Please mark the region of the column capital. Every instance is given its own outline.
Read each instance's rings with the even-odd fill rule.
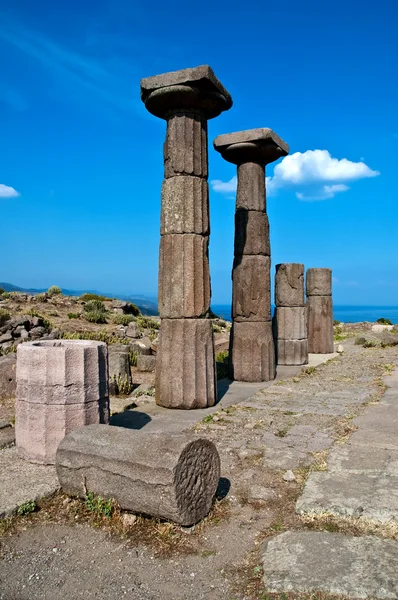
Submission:
[[[254,129],[225,134],[218,136],[213,143],[215,150],[219,152],[225,160],[237,165],[248,162],[256,162],[263,165],[273,162],[289,153],[289,146],[272,130],[268,128],[258,128]]]
[[[232,97],[217,78],[209,65],[203,65],[197,67],[180,70],[142,79],[140,84],[141,92],[141,98],[149,112],[158,117],[166,119],[172,114],[178,112],[202,112],[208,119],[216,117],[222,112],[232,107]]]

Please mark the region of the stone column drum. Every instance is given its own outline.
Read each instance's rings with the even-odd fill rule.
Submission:
[[[57,447],[67,433],[89,424],[109,424],[108,364],[107,345],[102,342],[79,340],[46,340],[20,344],[17,349],[16,438],[17,453],[27,461],[44,464],[54,464]]]
[[[297,263],[285,263],[276,265],[275,284],[275,313],[273,321],[276,349],[277,365],[303,365],[308,363],[307,319],[304,294],[304,265]]]
[[[214,141],[214,147],[228,161],[237,165],[237,175],[238,183],[236,200],[234,261],[232,274],[233,286],[232,313],[233,324],[230,341],[230,375],[232,379],[251,382],[268,381],[275,378],[275,350],[272,330],[270,288],[270,268],[271,264],[270,251],[269,226],[266,210],[265,166],[283,156],[287,155],[289,150],[288,145],[269,129],[254,129],[219,136]]]
[[[213,331],[211,322],[208,316],[211,296],[208,252],[209,234],[208,159],[207,120],[215,117],[232,106],[232,98],[218,80],[209,66],[201,66],[196,68],[168,73],[141,80],[141,98],[150,113],[167,121],[166,141],[164,147],[164,179],[162,188],[161,231],[158,298],[161,321],[156,370],[156,402],[164,407],[190,409],[215,405],[217,395]]]
[[[323,268],[309,268],[306,273],[307,314],[308,322],[308,348],[310,353],[321,354],[333,353],[334,349],[333,317],[332,294],[332,273],[331,269]]]
[[[57,451],[56,466],[59,482],[64,492],[82,497],[89,491],[108,499],[114,498],[121,508],[173,521],[185,526],[191,526],[208,514],[219,482],[220,472],[220,459],[216,447],[211,441],[185,434],[177,435],[157,434],[139,435],[134,431],[119,427],[107,427],[103,425],[92,425],[71,433],[62,441]]]

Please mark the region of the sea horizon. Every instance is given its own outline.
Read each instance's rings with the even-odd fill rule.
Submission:
[[[389,319],[394,324],[398,324],[398,306],[362,305],[333,305],[333,319],[345,323],[370,322],[374,322],[381,318]],[[211,308],[215,314],[221,318],[231,321],[231,304],[212,304]],[[275,306],[272,304],[272,313],[273,315]]]

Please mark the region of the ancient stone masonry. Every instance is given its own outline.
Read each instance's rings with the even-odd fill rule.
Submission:
[[[102,342],[79,340],[46,341],[26,342],[18,346],[17,355],[16,441],[18,452],[21,457],[31,462],[46,464],[54,464],[57,447],[66,434],[85,425],[109,422],[108,369],[107,345]]]
[[[57,474],[63,491],[69,494],[84,497],[88,490],[105,498],[114,498],[123,509],[174,521],[184,526],[193,525],[208,514],[220,478],[220,459],[216,448],[212,442],[201,438],[195,438],[185,435],[167,435],[163,434],[139,435],[134,431],[118,427],[108,427],[101,425],[93,425],[73,432],[62,441],[58,449],[56,459]]]
[[[269,381],[275,378],[275,350],[272,330],[270,288],[270,268],[271,264],[270,251],[269,226],[266,210],[265,166],[283,156],[287,155],[289,150],[287,144],[270,129],[255,129],[218,136],[214,141],[214,147],[228,161],[237,165],[238,184],[236,201],[234,262],[232,274],[233,286],[232,316],[233,320],[230,347],[230,373],[232,378],[239,381]]]
[[[275,303],[276,307],[273,321],[277,363],[281,365],[302,365],[308,363],[307,318],[304,295],[304,265],[296,263],[285,263],[276,265],[275,286]]]
[[[162,187],[161,230],[159,269],[159,311],[161,323],[156,371],[156,402],[164,407],[190,409],[211,406],[216,402],[216,385],[214,343],[211,320],[207,318],[211,294],[208,253],[209,233],[208,160],[207,121],[232,107],[232,98],[218,80],[209,66],[201,66],[147,78],[141,81],[141,98],[150,113],[167,121],[166,141],[164,147],[164,179]]]
[[[307,270],[306,277],[307,310],[308,326],[308,349],[310,353],[321,354],[332,353],[334,349],[333,320],[332,293],[332,273],[331,269],[323,268],[311,268]]]

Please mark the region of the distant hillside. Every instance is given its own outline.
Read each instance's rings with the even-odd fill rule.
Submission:
[[[147,297],[143,295],[130,295],[116,294],[112,292],[100,292],[96,290],[70,290],[62,287],[63,294],[67,296],[80,296],[84,293],[93,293],[106,296],[107,297],[130,301],[138,306],[142,314],[150,316],[157,315],[158,311],[157,302],[156,298]],[[22,288],[6,282],[0,282],[0,288],[2,288],[8,292],[19,292],[31,294],[37,294],[46,291],[46,289]]]

